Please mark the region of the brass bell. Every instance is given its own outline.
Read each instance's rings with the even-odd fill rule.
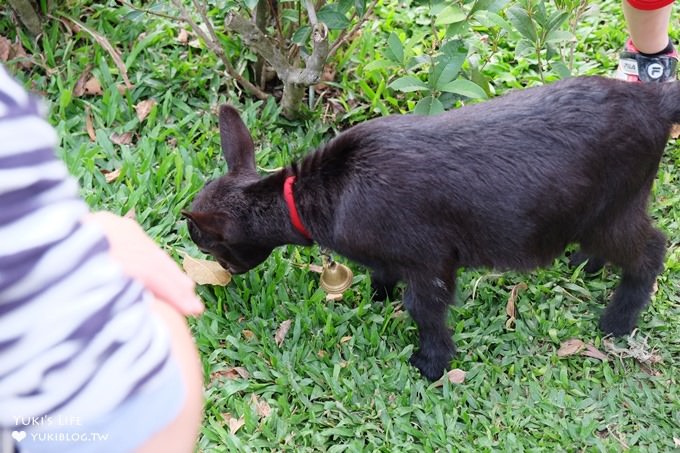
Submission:
[[[353,272],[346,266],[331,260],[328,264],[324,265],[320,278],[320,285],[327,293],[334,294],[338,294],[343,292],[351,286],[353,277]]]

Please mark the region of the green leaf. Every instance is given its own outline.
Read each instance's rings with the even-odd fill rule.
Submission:
[[[304,46],[308,42],[311,31],[311,26],[306,25],[297,29],[291,38],[294,43],[300,46]]]
[[[339,0],[336,4],[337,11],[342,13],[343,15],[348,13],[354,4],[354,0]]]
[[[492,12],[486,11],[480,11],[475,14],[475,19],[482,25],[486,27],[492,27],[496,26],[500,28],[509,32],[513,30],[512,25],[499,15]]]
[[[439,89],[442,91],[453,93],[465,96],[471,98],[486,98],[487,96],[485,92],[481,87],[474,83],[468,80],[459,78],[459,79],[453,81],[448,83]]]
[[[365,14],[366,10],[366,0],[355,0],[355,6],[357,13],[359,16],[363,16]]]
[[[394,64],[392,62],[385,60],[374,60],[364,66],[364,71],[367,72],[373,72],[371,71],[386,69],[393,68]]]
[[[559,61],[555,61],[550,64],[555,73],[562,79],[567,78],[572,76],[571,72],[569,69],[563,62]]]
[[[385,52],[385,56],[399,65],[403,65],[404,57],[404,52],[403,45],[400,39],[396,33],[392,32],[389,36],[387,42],[388,46]]]
[[[539,25],[544,28],[548,28],[549,19],[548,19],[544,1],[540,1],[532,4],[536,7],[533,10],[533,17],[535,18],[535,22]]]
[[[571,32],[564,30],[555,30],[550,32],[546,38],[546,42],[550,42],[554,43],[561,42],[572,42],[576,40],[576,38]]]
[[[415,77],[411,76],[404,76],[390,83],[388,86],[393,89],[399,91],[404,92],[425,91],[429,90],[428,86],[421,80]]]
[[[470,11],[470,15],[478,11],[487,11],[495,13],[503,8],[510,0],[477,0],[474,4]]]
[[[445,35],[446,38],[451,38],[455,36],[462,35],[468,31],[470,27],[470,21],[461,21],[456,23],[450,24],[447,28]]]
[[[536,43],[537,35],[535,24],[525,9],[518,5],[514,5],[507,10],[506,14],[509,20],[520,34],[531,41]]]
[[[447,41],[440,49],[440,52],[445,55],[452,60],[456,61],[460,60],[461,65],[464,60],[467,56],[468,50],[463,40],[457,39]]]
[[[326,5],[317,12],[318,20],[326,24],[329,29],[344,29],[348,27],[350,23],[346,16],[330,6],[331,5]]]
[[[516,46],[515,53],[516,57],[524,57],[531,54],[535,52],[535,48],[533,43],[527,39],[521,39]]]
[[[461,9],[457,7],[453,6],[448,6],[436,15],[435,25],[446,25],[462,21],[466,19],[466,13]]]
[[[569,16],[570,13],[566,11],[558,11],[551,16],[546,27],[549,33],[559,28]]]
[[[417,103],[414,109],[414,113],[421,115],[434,115],[442,113],[445,111],[442,103],[438,99],[431,96],[426,96]]]
[[[432,87],[436,89],[440,89],[448,83],[455,79],[459,72],[461,65],[456,62],[441,62],[433,67],[429,80]]]

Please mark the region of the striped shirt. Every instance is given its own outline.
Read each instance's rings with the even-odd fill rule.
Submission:
[[[42,118],[40,102],[28,94],[0,67],[0,430],[31,429],[43,417],[76,417],[85,424],[113,410],[139,392],[159,384],[169,362],[169,337],[163,325],[148,313],[150,297],[139,283],[125,276],[120,266],[108,256],[108,244],[102,232],[93,224],[79,222],[89,209],[79,196],[77,184],[54,154],[57,138],[53,128]]]

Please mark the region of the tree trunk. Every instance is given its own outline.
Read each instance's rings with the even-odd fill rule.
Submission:
[[[305,85],[287,81],[284,81],[283,95],[280,102],[284,116],[289,119],[294,119],[298,117],[305,93]]]

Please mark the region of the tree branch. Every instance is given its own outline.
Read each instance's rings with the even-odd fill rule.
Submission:
[[[225,66],[227,73],[248,91],[257,97],[262,100],[266,99],[270,96],[246,79],[241,76],[234,68],[219,42],[210,21],[204,8],[197,7],[206,26],[211,36],[205,33],[191,17],[189,13],[179,0],[172,0],[172,2],[180,12],[182,20],[188,24],[193,30],[220,59]]]
[[[313,27],[317,25],[318,21],[316,14],[316,13],[312,0],[305,0],[305,4],[307,11],[310,23]]]
[[[312,35],[313,49],[312,54],[306,59],[305,68],[291,71],[289,81],[293,83],[308,85],[312,85],[319,82],[325,64],[329,53],[328,34],[328,27],[323,23],[317,23],[314,27]]]
[[[279,50],[275,42],[261,31],[250,21],[244,18],[236,12],[230,12],[225,19],[225,27],[230,30],[238,34],[248,47],[252,48],[268,62],[273,68],[281,79],[285,81],[288,77],[291,67],[287,59]]]

